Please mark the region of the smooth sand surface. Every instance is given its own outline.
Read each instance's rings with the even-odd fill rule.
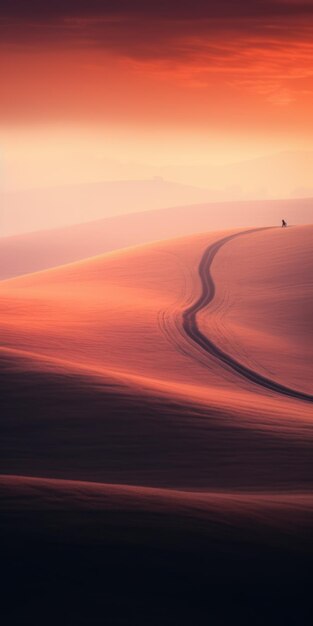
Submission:
[[[307,592],[312,521],[312,351],[311,298],[313,278],[312,247],[313,226],[264,230],[251,232],[231,231],[204,234],[130,249],[1,282],[0,301],[3,416],[1,421],[2,461],[1,491],[5,514],[2,522],[8,578],[29,575],[26,586],[31,608],[26,609],[31,624],[51,599],[56,587],[66,606],[66,623],[92,623],[132,623],[199,623],[208,618],[213,624],[236,623],[277,623],[277,618],[291,624],[298,614],[305,625],[308,609]],[[185,317],[201,302],[193,321],[196,333],[186,332]],[[13,622],[22,618],[12,599],[6,614]],[[42,598],[34,604],[35,589],[42,589]],[[210,250],[210,266],[200,266]],[[48,623],[55,623],[57,616],[52,610]],[[197,342],[200,332],[210,343]],[[103,622],[97,621],[101,605]],[[222,598],[227,593],[227,607]]]

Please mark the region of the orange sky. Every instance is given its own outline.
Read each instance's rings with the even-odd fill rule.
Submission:
[[[181,159],[181,150],[190,147],[190,159],[195,162],[201,136],[202,146],[198,153],[199,160],[213,162],[216,145],[224,145],[224,162],[279,150],[313,148],[313,2],[309,0],[257,0],[252,3],[247,0],[214,2],[198,0],[183,6],[173,0],[162,2],[86,0],[55,2],[49,7],[38,0],[7,0],[0,9],[1,39],[1,78],[0,123],[3,133],[3,150],[13,152],[17,131],[31,129],[36,142],[37,133],[45,129],[46,142],[52,141],[56,126],[63,131],[62,145],[68,144],[74,128],[78,136],[81,129],[90,128],[90,147],[97,133],[110,133],[110,141],[103,142],[102,153],[109,157],[116,150],[121,134],[127,139],[121,147],[124,159],[163,163]],[[158,138],[162,137],[163,150],[158,144]]]

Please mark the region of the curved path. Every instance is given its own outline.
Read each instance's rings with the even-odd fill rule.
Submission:
[[[211,272],[211,265],[214,258],[221,247],[234,238],[266,229],[260,229],[243,231],[226,237],[209,246],[204,253],[199,266],[199,274],[202,286],[202,292],[197,301],[183,312],[183,328],[187,336],[195,343],[208,353],[224,363],[243,377],[267,389],[296,399],[313,402],[313,395],[292,389],[264,376],[244,365],[225,352],[214,343],[204,334],[200,330],[197,323],[197,314],[213,300],[215,293],[215,286]]]

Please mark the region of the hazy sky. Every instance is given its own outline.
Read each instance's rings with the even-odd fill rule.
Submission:
[[[110,159],[147,165],[166,164],[226,163],[282,150],[313,150],[313,0],[195,0],[188,2],[169,0],[55,0],[49,3],[38,0],[2,0],[0,9],[1,37],[1,84],[0,115],[2,180],[6,175],[13,186],[26,184],[34,185],[54,183],[53,170],[59,163],[63,180],[111,178],[103,159]]]

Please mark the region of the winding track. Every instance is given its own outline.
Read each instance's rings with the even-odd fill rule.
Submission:
[[[211,272],[211,266],[214,258],[222,246],[236,237],[263,230],[263,228],[244,231],[226,237],[219,240],[207,248],[204,253],[199,266],[199,274],[202,286],[202,292],[197,301],[183,312],[182,322],[184,331],[191,340],[212,356],[221,361],[237,373],[243,377],[262,387],[283,395],[309,402],[313,402],[313,395],[292,389],[264,376],[244,365],[225,352],[215,344],[205,335],[200,330],[197,323],[197,314],[213,300],[215,293],[215,286]]]

